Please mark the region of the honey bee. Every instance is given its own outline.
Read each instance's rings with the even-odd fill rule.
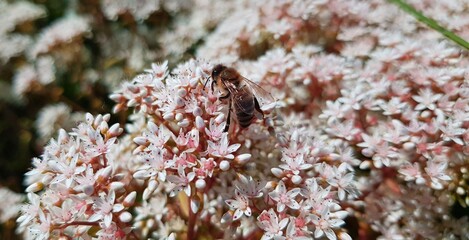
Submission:
[[[255,83],[244,77],[233,68],[218,64],[212,70],[211,76],[212,80],[211,88],[214,92],[214,85],[217,85],[217,89],[221,92],[220,100],[229,99],[229,107],[227,120],[224,131],[228,131],[230,125],[231,115],[232,111],[235,115],[235,119],[240,127],[243,129],[249,127],[255,116],[260,119],[264,119],[264,112],[261,108],[261,104],[265,108],[264,106],[274,106],[275,101],[271,94]],[[204,84],[206,85],[208,81]]]

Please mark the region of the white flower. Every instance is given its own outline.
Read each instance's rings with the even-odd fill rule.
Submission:
[[[252,211],[249,205],[249,200],[246,196],[242,195],[239,191],[235,190],[235,195],[236,195],[234,200],[232,199],[226,200],[225,203],[231,208],[235,209],[234,215],[233,216],[233,220],[237,220],[244,215],[250,217],[252,213]]]
[[[273,200],[277,202],[277,211],[282,213],[285,209],[285,205],[293,209],[298,209],[301,207],[298,203],[295,199],[295,198],[300,192],[300,188],[296,188],[292,189],[287,192],[286,189],[285,185],[283,181],[280,181],[274,191],[269,193],[269,195]]]

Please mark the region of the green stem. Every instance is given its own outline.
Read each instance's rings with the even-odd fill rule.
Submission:
[[[419,21],[424,23],[429,27],[439,32],[449,39],[456,43],[462,47],[467,50],[469,50],[469,43],[451,31],[443,27],[436,22],[436,21],[425,16],[403,0],[389,0],[389,2],[391,2],[399,6],[401,9],[410,14],[414,17]]]

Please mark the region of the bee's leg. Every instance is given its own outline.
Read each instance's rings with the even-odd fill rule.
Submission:
[[[229,130],[231,117],[231,100],[230,98],[229,105],[228,114],[226,123],[225,127],[224,132],[227,132]]]
[[[211,84],[211,88],[213,94],[214,90],[215,81],[212,80]]]
[[[264,114],[260,107],[260,105],[256,97],[254,97],[255,108],[262,116],[262,118],[264,118]]]

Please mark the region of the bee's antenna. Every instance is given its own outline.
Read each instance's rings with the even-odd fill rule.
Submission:
[[[203,89],[204,91],[207,84],[208,83],[210,78],[212,77],[210,76],[209,76],[206,81],[204,85]]]

